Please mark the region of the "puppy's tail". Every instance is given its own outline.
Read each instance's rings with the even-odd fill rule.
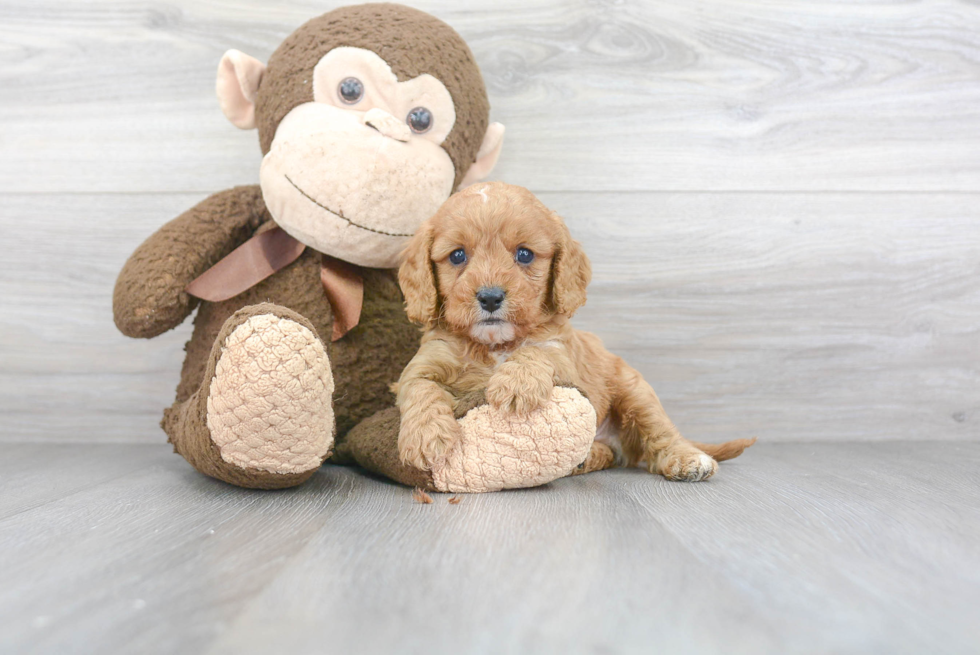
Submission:
[[[719,444],[708,444],[693,442],[693,445],[719,462],[735,458],[741,454],[747,448],[751,446],[757,441],[755,437],[750,439],[737,439]]]

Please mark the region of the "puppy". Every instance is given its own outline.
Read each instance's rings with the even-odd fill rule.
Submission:
[[[419,230],[404,250],[399,275],[409,319],[426,327],[419,351],[403,372],[396,387],[401,419],[398,447],[403,463],[429,470],[459,440],[458,405],[484,390],[487,403],[523,416],[548,402],[555,385],[578,387],[596,408],[598,426],[608,421],[615,428],[625,465],[645,464],[649,470],[672,480],[699,481],[714,475],[718,461],[735,457],[755,441],[742,439],[716,445],[696,444],[683,438],[668,417],[653,389],[634,368],[606,350],[597,336],[574,329],[568,320],[585,301],[592,270],[580,244],[572,238],[562,219],[523,188],[499,183],[476,185],[453,196]]]

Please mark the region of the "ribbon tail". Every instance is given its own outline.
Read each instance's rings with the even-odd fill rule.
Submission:
[[[306,247],[279,227],[275,227],[254,236],[215,264],[189,284],[185,289],[187,293],[203,300],[218,302],[227,300],[247,290],[298,259]]]
[[[333,321],[331,341],[337,341],[358,325],[363,304],[363,279],[355,265],[323,254],[320,275],[322,284],[333,311]]]

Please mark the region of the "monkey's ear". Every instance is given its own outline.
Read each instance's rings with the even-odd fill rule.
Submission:
[[[217,73],[216,90],[223,113],[235,126],[245,130],[255,128],[255,98],[262,77],[266,69],[266,65],[254,58],[237,50],[231,49],[224,54],[219,64]]]
[[[402,263],[399,269],[398,280],[406,301],[406,312],[410,321],[430,327],[435,323],[438,313],[438,296],[431,258],[431,250],[434,233],[429,222],[425,222],[411,239],[402,253]]]
[[[505,128],[501,123],[495,122],[489,125],[485,134],[475,162],[469,168],[460,184],[460,189],[486,178],[492,171],[500,155]]]
[[[573,239],[561,218],[556,215],[554,217],[561,223],[562,235],[561,242],[556,250],[553,261],[551,297],[552,308],[556,313],[570,317],[586,302],[586,290],[591,278],[591,265],[580,243]]]

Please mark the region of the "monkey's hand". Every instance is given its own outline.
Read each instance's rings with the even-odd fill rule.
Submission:
[[[257,185],[230,189],[213,195],[166,224],[139,246],[126,263],[120,273],[114,290],[113,305],[115,323],[122,333],[130,337],[151,338],[179,325],[196,306],[197,300],[184,291],[188,284],[250,237],[267,218],[261,191]]]
[[[399,455],[402,462],[423,470],[429,470],[435,464],[445,458],[447,453],[461,439],[462,431],[453,414],[452,406],[436,403],[419,411],[409,412],[403,411],[398,440]]]
[[[554,386],[554,369],[545,361],[525,358],[521,360],[510,360],[501,365],[490,378],[486,393],[487,400],[492,407],[513,412],[522,417],[539,408],[549,402]]]

